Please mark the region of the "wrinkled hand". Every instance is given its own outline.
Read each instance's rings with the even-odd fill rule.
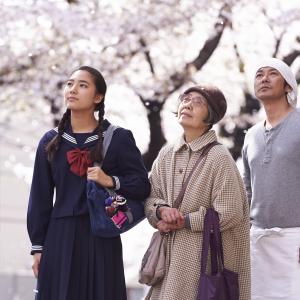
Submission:
[[[163,206],[159,208],[159,209],[161,220],[162,220],[166,223],[171,224],[178,224],[182,222],[184,223],[184,217],[182,213],[176,208],[166,207],[167,206]]]
[[[35,253],[33,256],[33,262],[32,269],[35,277],[37,278],[38,276],[39,268],[41,257],[41,253]]]
[[[90,180],[97,182],[99,184],[104,187],[109,187],[107,188],[113,187],[113,182],[112,178],[105,173],[102,169],[101,167],[97,166],[93,167],[89,167],[87,170],[87,179]]]
[[[160,220],[157,224],[157,229],[162,233],[169,233],[171,230],[170,225],[161,220],[161,222]]]
[[[157,229],[162,233],[169,233],[170,231],[177,230],[184,228],[184,218],[182,221],[181,219],[175,224],[167,223],[162,220],[160,220],[157,224]]]

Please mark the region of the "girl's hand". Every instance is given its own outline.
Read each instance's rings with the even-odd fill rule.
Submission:
[[[38,276],[39,268],[41,257],[42,254],[40,253],[35,253],[33,256],[33,262],[32,269],[35,277],[37,278]]]
[[[89,167],[87,170],[87,179],[90,180],[94,181],[101,185],[101,186],[110,188],[114,186],[114,184],[112,178],[105,173],[102,169],[101,167],[97,166],[93,167]]]

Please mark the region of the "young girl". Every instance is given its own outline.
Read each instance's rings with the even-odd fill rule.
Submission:
[[[93,235],[91,231],[88,208],[86,198],[86,185],[87,179],[95,181],[103,187],[112,188],[125,197],[142,201],[150,194],[150,186],[146,170],[143,164],[141,156],[131,132],[120,127],[115,130],[105,158],[102,157],[103,137],[110,123],[103,119],[104,113],[104,101],[106,90],[106,83],[100,72],[93,68],[86,66],[82,66],[72,73],[64,88],[64,97],[67,108],[57,128],[49,131],[42,137],[37,150],[29,202],[27,220],[28,231],[32,245],[33,264],[32,269],[38,281],[36,299],[48,300],[121,300],[126,299],[126,293],[122,255],[122,246],[120,237],[112,238],[101,238]],[[94,111],[98,111],[98,121],[94,115]],[[92,167],[95,162],[103,166]],[[52,202],[55,189],[55,203]]]

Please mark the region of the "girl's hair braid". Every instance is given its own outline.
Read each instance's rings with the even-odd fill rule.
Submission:
[[[71,112],[70,109],[67,109],[63,115],[63,116],[58,125],[58,134],[48,143],[46,147],[47,157],[49,161],[52,161],[56,152],[59,148],[61,142],[62,136],[65,130],[67,125],[70,121]]]

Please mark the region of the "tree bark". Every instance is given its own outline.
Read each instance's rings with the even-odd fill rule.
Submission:
[[[163,106],[164,105],[162,105],[156,101],[152,101],[151,104],[151,108],[148,108],[148,112],[147,116],[149,124],[150,134],[150,140],[148,148],[148,151],[143,155],[143,159],[146,167],[150,172],[153,162],[157,156],[161,148],[166,142],[165,136],[164,136],[162,128],[161,115],[160,113]]]

